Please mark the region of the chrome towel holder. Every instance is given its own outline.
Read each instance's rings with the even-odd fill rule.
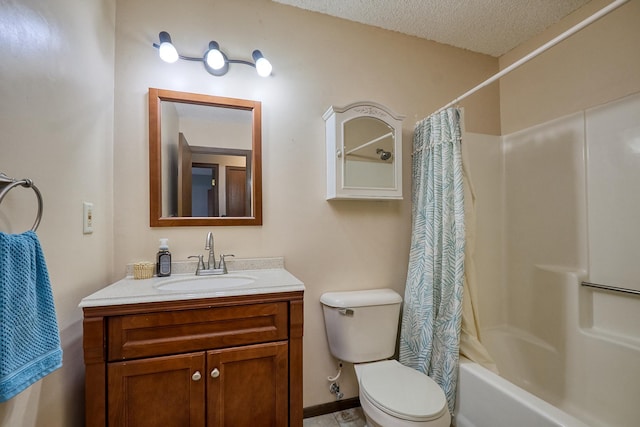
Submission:
[[[0,171],[0,204],[8,192],[15,187],[20,186],[33,189],[36,194],[38,201],[38,210],[36,219],[30,231],[36,231],[41,221],[43,210],[43,201],[42,196],[38,188],[34,185],[32,180],[28,179],[12,179]]]

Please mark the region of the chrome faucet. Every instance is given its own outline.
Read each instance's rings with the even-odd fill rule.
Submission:
[[[216,266],[214,248],[214,240],[213,233],[209,232],[207,235],[204,249],[209,251],[208,257],[208,261],[205,266],[203,255],[191,256],[187,258],[198,258],[198,264],[195,274],[199,276],[202,275],[219,275],[228,273],[225,258],[229,256],[233,257],[235,255],[227,254],[220,255],[220,261],[217,267]]]
[[[214,244],[213,232],[208,232],[205,245],[205,250],[208,250],[209,252],[208,260],[207,265],[207,270],[212,270],[216,269],[215,261]]]

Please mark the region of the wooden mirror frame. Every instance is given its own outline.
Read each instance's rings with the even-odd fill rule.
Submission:
[[[150,192],[150,227],[202,226],[239,226],[262,225],[262,174],[261,151],[261,103],[257,101],[222,97],[150,88],[149,93],[149,166]],[[252,206],[252,216],[244,217],[162,217],[162,182],[161,151],[161,101],[166,101],[224,108],[252,111],[252,153],[251,160],[252,190],[251,194]]]

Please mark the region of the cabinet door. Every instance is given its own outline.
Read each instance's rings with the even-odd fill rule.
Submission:
[[[204,401],[205,397],[205,353],[199,353],[143,359],[108,364],[107,370],[108,382],[108,401],[109,427],[167,427],[171,426],[190,427],[204,427],[205,417]]]
[[[351,104],[345,107],[331,106],[323,116],[326,123],[327,175],[327,200],[338,199],[376,199],[385,200],[402,199],[402,121],[404,117],[377,103],[365,101]]]
[[[207,399],[207,411],[208,427],[286,427],[288,423],[288,342],[271,343],[211,351],[207,353],[208,386]]]

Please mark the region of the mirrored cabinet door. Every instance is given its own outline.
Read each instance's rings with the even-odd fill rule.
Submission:
[[[382,105],[371,102],[358,102],[341,108],[333,106],[323,115],[326,125],[327,174],[327,200],[338,199],[402,199],[402,121],[404,117],[394,113]]]

